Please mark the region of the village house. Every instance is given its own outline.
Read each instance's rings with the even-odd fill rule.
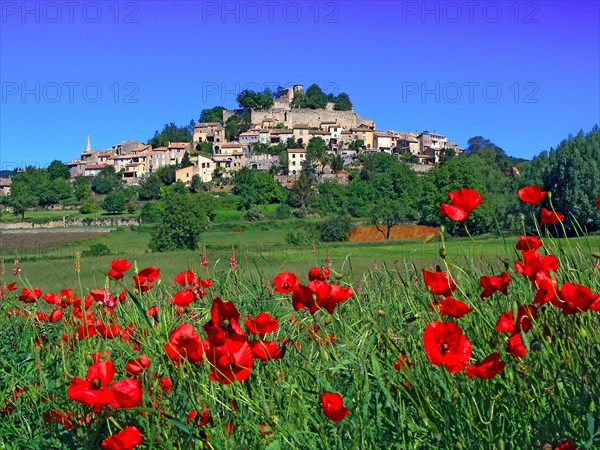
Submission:
[[[126,183],[131,185],[138,184],[139,180],[143,178],[146,172],[144,163],[139,162],[134,162],[127,164],[123,173],[122,178]]]
[[[303,163],[306,158],[306,149],[302,148],[287,148],[288,160],[288,171],[289,175],[293,176],[298,175],[302,171]]]
[[[279,164],[279,155],[261,154],[253,155],[246,158],[246,167],[255,170],[262,170],[266,171],[270,170],[273,165]]]
[[[84,171],[84,176],[89,177],[94,177],[98,175],[102,169],[103,169],[108,165],[106,164],[87,164]]]
[[[150,174],[154,173],[161,167],[168,165],[170,160],[167,147],[158,147],[151,150],[151,153],[149,157],[150,161],[149,163],[148,170]]]
[[[184,182],[188,186],[190,185],[192,177],[197,174],[200,177],[201,181],[206,183],[212,181],[214,171],[217,166],[214,160],[201,155],[198,155],[191,158],[192,163],[193,165],[185,168],[177,169],[176,172],[176,180]]]
[[[186,151],[190,154],[191,147],[191,143],[181,142],[170,142],[167,147],[168,151],[169,163],[171,165],[176,165],[180,164]]]
[[[12,182],[11,178],[0,178],[0,196],[6,196],[10,195],[10,189]]]
[[[255,143],[259,143],[260,141],[260,132],[257,130],[252,129],[245,132],[240,133],[239,137],[239,141],[241,145],[246,146],[250,146]]]
[[[222,125],[218,122],[201,122],[194,126],[192,142],[193,140],[193,147],[204,142],[209,142],[213,144],[213,149],[219,149],[222,144],[226,142],[225,135],[225,131]]]
[[[237,171],[244,167],[246,159],[243,150],[242,145],[238,142],[232,142],[223,144],[219,152],[213,153],[213,159],[217,167],[228,169],[233,171]]]
[[[270,144],[286,143],[288,139],[294,136],[293,130],[287,129],[272,129],[269,136],[270,140]]]

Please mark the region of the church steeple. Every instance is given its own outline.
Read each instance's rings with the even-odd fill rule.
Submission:
[[[90,138],[89,132],[88,131],[87,142],[86,148],[85,150],[86,152],[91,151],[91,147]]]

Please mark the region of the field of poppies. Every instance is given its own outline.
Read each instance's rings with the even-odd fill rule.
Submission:
[[[2,262],[0,329],[0,446],[15,449],[269,448],[399,448],[592,449],[600,445],[600,335],[600,253],[587,240],[557,240],[547,231],[559,229],[564,216],[549,206],[533,213],[541,218],[539,226],[510,243],[515,257],[476,265],[459,261],[445,248],[443,227],[438,265],[420,268],[407,261],[402,269],[380,266],[362,274],[338,273],[323,254],[322,265],[296,274],[282,271],[266,280],[242,269],[233,253],[227,270],[215,271],[206,251],[173,278],[162,278],[159,267],[143,266],[143,261],[114,260],[106,269],[104,286],[67,286],[55,293],[28,284],[17,261]],[[450,203],[441,205],[440,214],[463,222],[484,197],[467,188],[449,193]],[[545,192],[534,186],[519,190],[521,200],[535,205],[548,200]],[[72,270],[79,274],[81,261],[76,259]]]

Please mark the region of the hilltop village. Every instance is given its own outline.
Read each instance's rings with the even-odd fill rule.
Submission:
[[[281,184],[289,187],[303,169],[309,142],[314,139],[320,144],[325,145],[329,161],[322,165],[320,176],[345,182],[344,167],[351,166],[358,154],[381,152],[395,155],[409,164],[413,169],[422,172],[443,161],[449,151],[456,155],[463,150],[445,136],[434,132],[378,130],[373,120],[363,118],[352,110],[337,110],[335,102],[327,102],[324,108],[310,108],[294,107],[294,99],[304,95],[303,86],[297,85],[280,90],[271,107],[263,109],[253,108],[223,111],[222,121],[204,122],[194,124],[191,142],[170,142],[166,145],[157,147],[134,140],[124,141],[107,149],[92,149],[89,136],[87,146],[80,156],[67,163],[72,177],[82,176],[93,177],[108,165],[113,166],[128,185],[136,185],[163,166],[176,165],[176,180],[189,184],[195,174],[204,182],[210,182],[216,177],[230,177],[242,168],[272,171]],[[228,140],[224,124],[232,117],[238,119],[245,116],[250,123],[249,128]]]

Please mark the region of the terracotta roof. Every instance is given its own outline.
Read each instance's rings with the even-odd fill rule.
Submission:
[[[307,129],[310,127],[307,124],[303,123],[300,123],[293,125],[293,128],[296,129]]]
[[[102,164],[90,164],[92,165],[87,165],[85,168],[85,170],[100,170],[106,167],[108,165]]]
[[[182,142],[171,142],[168,146],[168,148],[174,148],[185,149],[189,144],[190,143]]]
[[[221,148],[234,148],[241,147],[241,144],[238,142],[231,142],[229,143],[223,144],[222,143]]]
[[[327,131],[321,130],[309,130],[309,134],[314,134],[327,135],[331,134]]]
[[[273,129],[275,130],[271,130],[271,134],[293,134],[293,130],[287,129]]]
[[[133,152],[141,152],[148,149],[150,149],[153,147],[150,145],[141,145],[131,151]]]
[[[168,148],[166,147],[158,147],[153,149],[152,148],[152,152],[163,152],[168,150]]]
[[[259,135],[259,132],[252,131],[248,131],[246,132],[240,133],[240,136],[255,136]]]
[[[373,132],[374,136],[379,137],[392,137],[391,135],[385,132],[377,131],[375,131]]]
[[[306,153],[306,149],[302,148],[288,148],[287,151],[289,153]]]
[[[193,127],[195,128],[210,127],[219,126],[221,125],[220,122],[206,122],[202,123],[198,123]]]

